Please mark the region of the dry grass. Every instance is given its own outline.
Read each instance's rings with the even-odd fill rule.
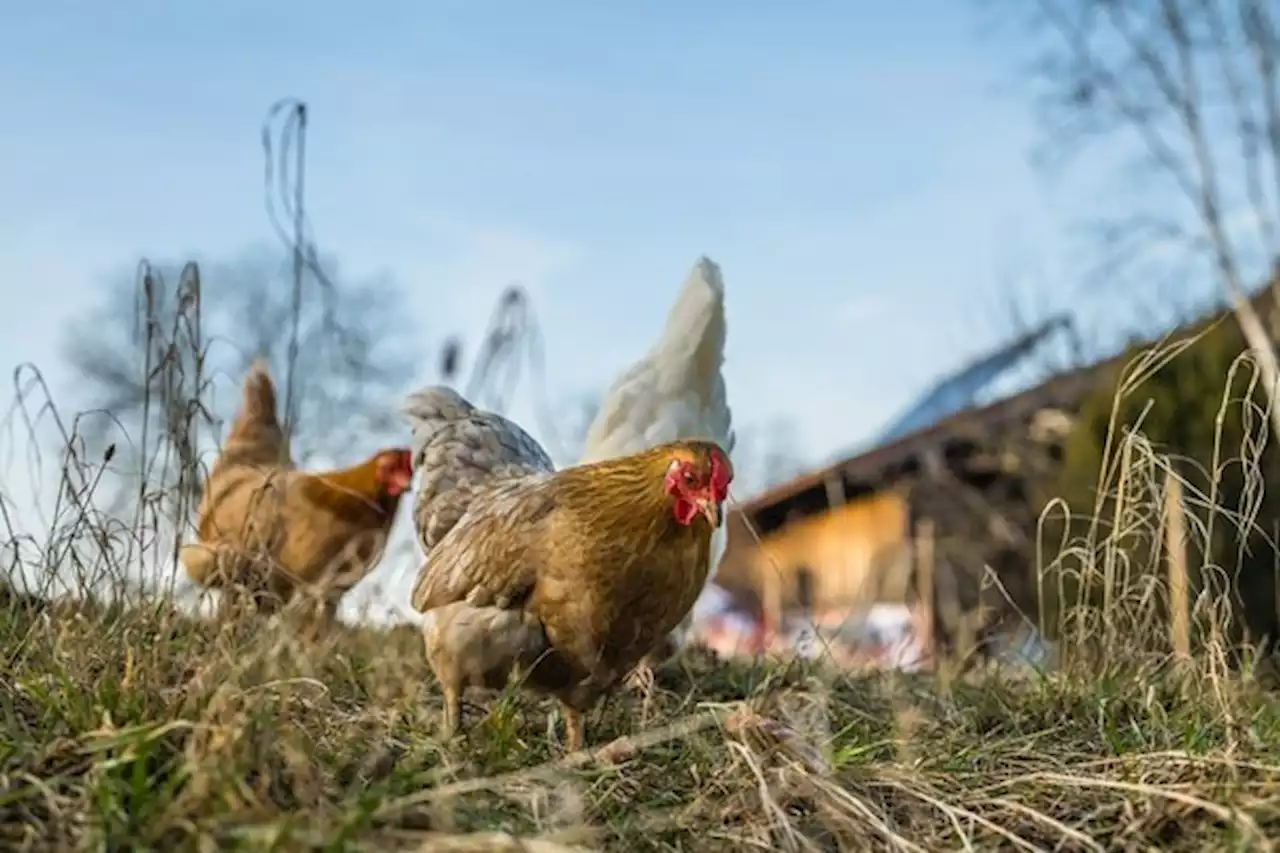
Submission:
[[[642,702],[620,697],[599,712],[592,729],[597,746],[612,741],[608,758],[562,755],[548,738],[547,705],[519,696],[506,696],[470,713],[468,737],[449,745],[436,737],[440,700],[413,630],[345,630],[316,647],[292,639],[287,619],[220,627],[190,619],[160,602],[145,606],[47,605],[10,594],[0,614],[5,663],[0,744],[0,836],[6,849],[505,849],[501,840],[470,839],[490,846],[442,847],[444,837],[486,831],[592,849],[663,850],[812,849],[1261,849],[1280,829],[1280,704],[1249,683],[1172,668],[1118,651],[1101,664],[1042,678],[980,673],[941,694],[927,681],[898,676],[854,680],[778,666],[757,668],[700,662],[665,674],[645,720]]]
[[[288,614],[220,626],[185,615],[164,594],[133,582],[131,599],[85,597],[55,603],[6,589],[0,602],[0,846],[16,850],[851,850],[1262,850],[1280,833],[1280,701],[1224,665],[1218,636],[1202,630],[1190,659],[1173,664],[1157,588],[1135,596],[1121,583],[1113,537],[1102,518],[1086,540],[1069,549],[1074,565],[1111,581],[1107,612],[1074,608],[1061,668],[1049,675],[977,670],[960,679],[887,675],[858,679],[803,665],[721,665],[702,659],[660,674],[652,702],[621,694],[601,709],[588,728],[598,752],[564,757],[548,728],[548,704],[512,693],[469,711],[466,737],[448,744],[436,736],[441,702],[414,630],[343,629],[316,644],[297,640]],[[11,577],[63,571],[79,589],[121,589],[126,566],[164,565],[172,551],[159,519],[183,513],[157,498],[173,483],[142,492],[132,517],[116,518],[92,509],[106,463],[86,459],[73,432],[60,424],[66,471],[44,542],[10,531],[0,549]],[[1136,524],[1161,525],[1165,467],[1129,440],[1121,448],[1120,488],[1138,495],[1110,520],[1128,536]],[[141,438],[136,457],[146,461],[173,451],[173,436]],[[1144,478],[1158,485],[1145,497],[1131,485]],[[166,409],[186,413],[182,400],[165,399]],[[192,385],[176,373],[168,389]]]

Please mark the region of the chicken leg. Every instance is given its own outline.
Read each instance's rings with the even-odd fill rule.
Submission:
[[[566,736],[566,752],[571,753],[581,750],[584,745],[584,726],[583,715],[581,711],[562,700],[561,705],[561,714],[565,722]]]
[[[444,740],[452,739],[457,732],[460,722],[461,705],[460,698],[461,690],[457,685],[449,684],[443,684],[442,689],[444,700],[444,706],[442,718],[441,734]]]

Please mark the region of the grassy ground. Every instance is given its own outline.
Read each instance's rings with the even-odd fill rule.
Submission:
[[[414,631],[345,630],[315,646],[300,642],[278,621],[218,627],[188,619],[163,604],[126,609],[51,606],[9,596],[0,608],[4,661],[0,713],[0,845],[6,849],[391,850],[807,850],[1090,849],[1267,850],[1266,837],[1280,837],[1280,703],[1246,682],[1190,669],[1179,675],[1157,662],[1114,651],[1097,662],[1045,678],[984,673],[950,685],[908,677],[835,678],[778,665],[756,668],[697,661],[663,675],[650,701],[620,695],[595,717],[588,737],[608,755],[565,757],[548,735],[547,706],[529,698],[500,697],[470,712],[468,737],[447,745],[435,736],[440,703]],[[523,846],[479,832],[501,832],[525,841]]]

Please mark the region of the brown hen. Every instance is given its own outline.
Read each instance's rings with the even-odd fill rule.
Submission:
[[[201,586],[221,589],[228,600],[237,592],[248,592],[265,611],[302,592],[319,599],[325,618],[332,619],[342,596],[371,570],[380,558],[402,494],[410,487],[412,471],[408,449],[383,450],[353,468],[314,473],[295,470],[277,418],[275,388],[262,360],[255,362],[243,384],[241,405],[206,482],[198,514],[198,543],[181,548],[180,559],[190,579]]]
[[[422,471],[414,517],[425,558],[412,594],[412,606],[427,616],[424,628],[428,657],[445,694],[444,729],[450,734],[458,727],[460,695],[467,686],[500,686],[514,669],[523,672],[527,686],[561,700],[569,749],[580,749],[584,741],[582,716],[668,634],[688,614],[707,579],[711,533],[719,524],[733,469],[722,447],[707,441],[675,441],[635,454],[556,471],[545,451],[517,425],[496,414],[479,410],[449,388],[436,387],[411,395],[404,410],[414,425],[414,466]]]

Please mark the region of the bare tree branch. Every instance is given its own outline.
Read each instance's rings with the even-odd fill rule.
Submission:
[[[1277,94],[1278,49],[1272,10],[1266,0],[1036,0],[1036,19],[1053,38],[1038,41],[1037,79],[1055,112],[1044,129],[1064,148],[1082,150],[1090,140],[1122,141],[1126,135],[1137,142],[1154,180],[1145,199],[1131,200],[1109,195],[1097,236],[1103,249],[1100,271],[1114,291],[1121,270],[1137,270],[1144,279],[1162,278],[1151,265],[1172,270],[1180,286],[1165,289],[1162,300],[1188,291],[1189,261],[1208,261],[1223,295],[1232,306],[1273,396],[1280,387],[1280,363],[1261,323],[1248,302],[1248,292],[1276,260],[1280,230],[1280,104]],[[1271,407],[1280,432],[1280,407]]]
[[[1274,186],[1273,202],[1276,208],[1277,218],[1280,219],[1280,33],[1275,22],[1267,12],[1264,0],[1248,0],[1242,2],[1239,15],[1245,40],[1252,54],[1262,95],[1262,111],[1265,116],[1266,132],[1271,157]],[[1273,231],[1273,243],[1268,247],[1273,258],[1280,258],[1280,236]]]
[[[176,453],[175,464],[191,471],[200,452],[212,449],[191,440],[192,417],[216,423],[231,416],[239,400],[238,383],[251,359],[266,356],[278,381],[285,379],[293,308],[290,289],[282,284],[286,269],[278,253],[255,249],[198,271],[190,264],[184,278],[173,263],[146,269],[141,286],[125,275],[111,277],[104,302],[75,323],[64,347],[64,357],[80,377],[92,406],[111,415],[98,421],[100,431],[87,437],[92,441],[113,441],[111,420],[124,424],[137,452],[150,455],[149,432],[156,434]],[[399,306],[396,286],[384,277],[334,284],[331,305],[300,311],[295,388],[299,422],[290,447],[300,464],[316,454],[347,458],[351,447],[389,439],[397,424],[391,401],[416,374],[411,323]],[[203,329],[198,337],[184,332],[178,323],[187,313],[180,304],[199,298]]]
[[[1207,20],[1212,49],[1227,87],[1244,167],[1246,193],[1266,245],[1272,254],[1280,254],[1280,246],[1277,242],[1275,221],[1272,212],[1268,210],[1263,178],[1264,165],[1261,158],[1261,137],[1259,120],[1247,94],[1244,79],[1236,65],[1237,51],[1228,30],[1228,25],[1220,5],[1210,0],[1197,0]]]

